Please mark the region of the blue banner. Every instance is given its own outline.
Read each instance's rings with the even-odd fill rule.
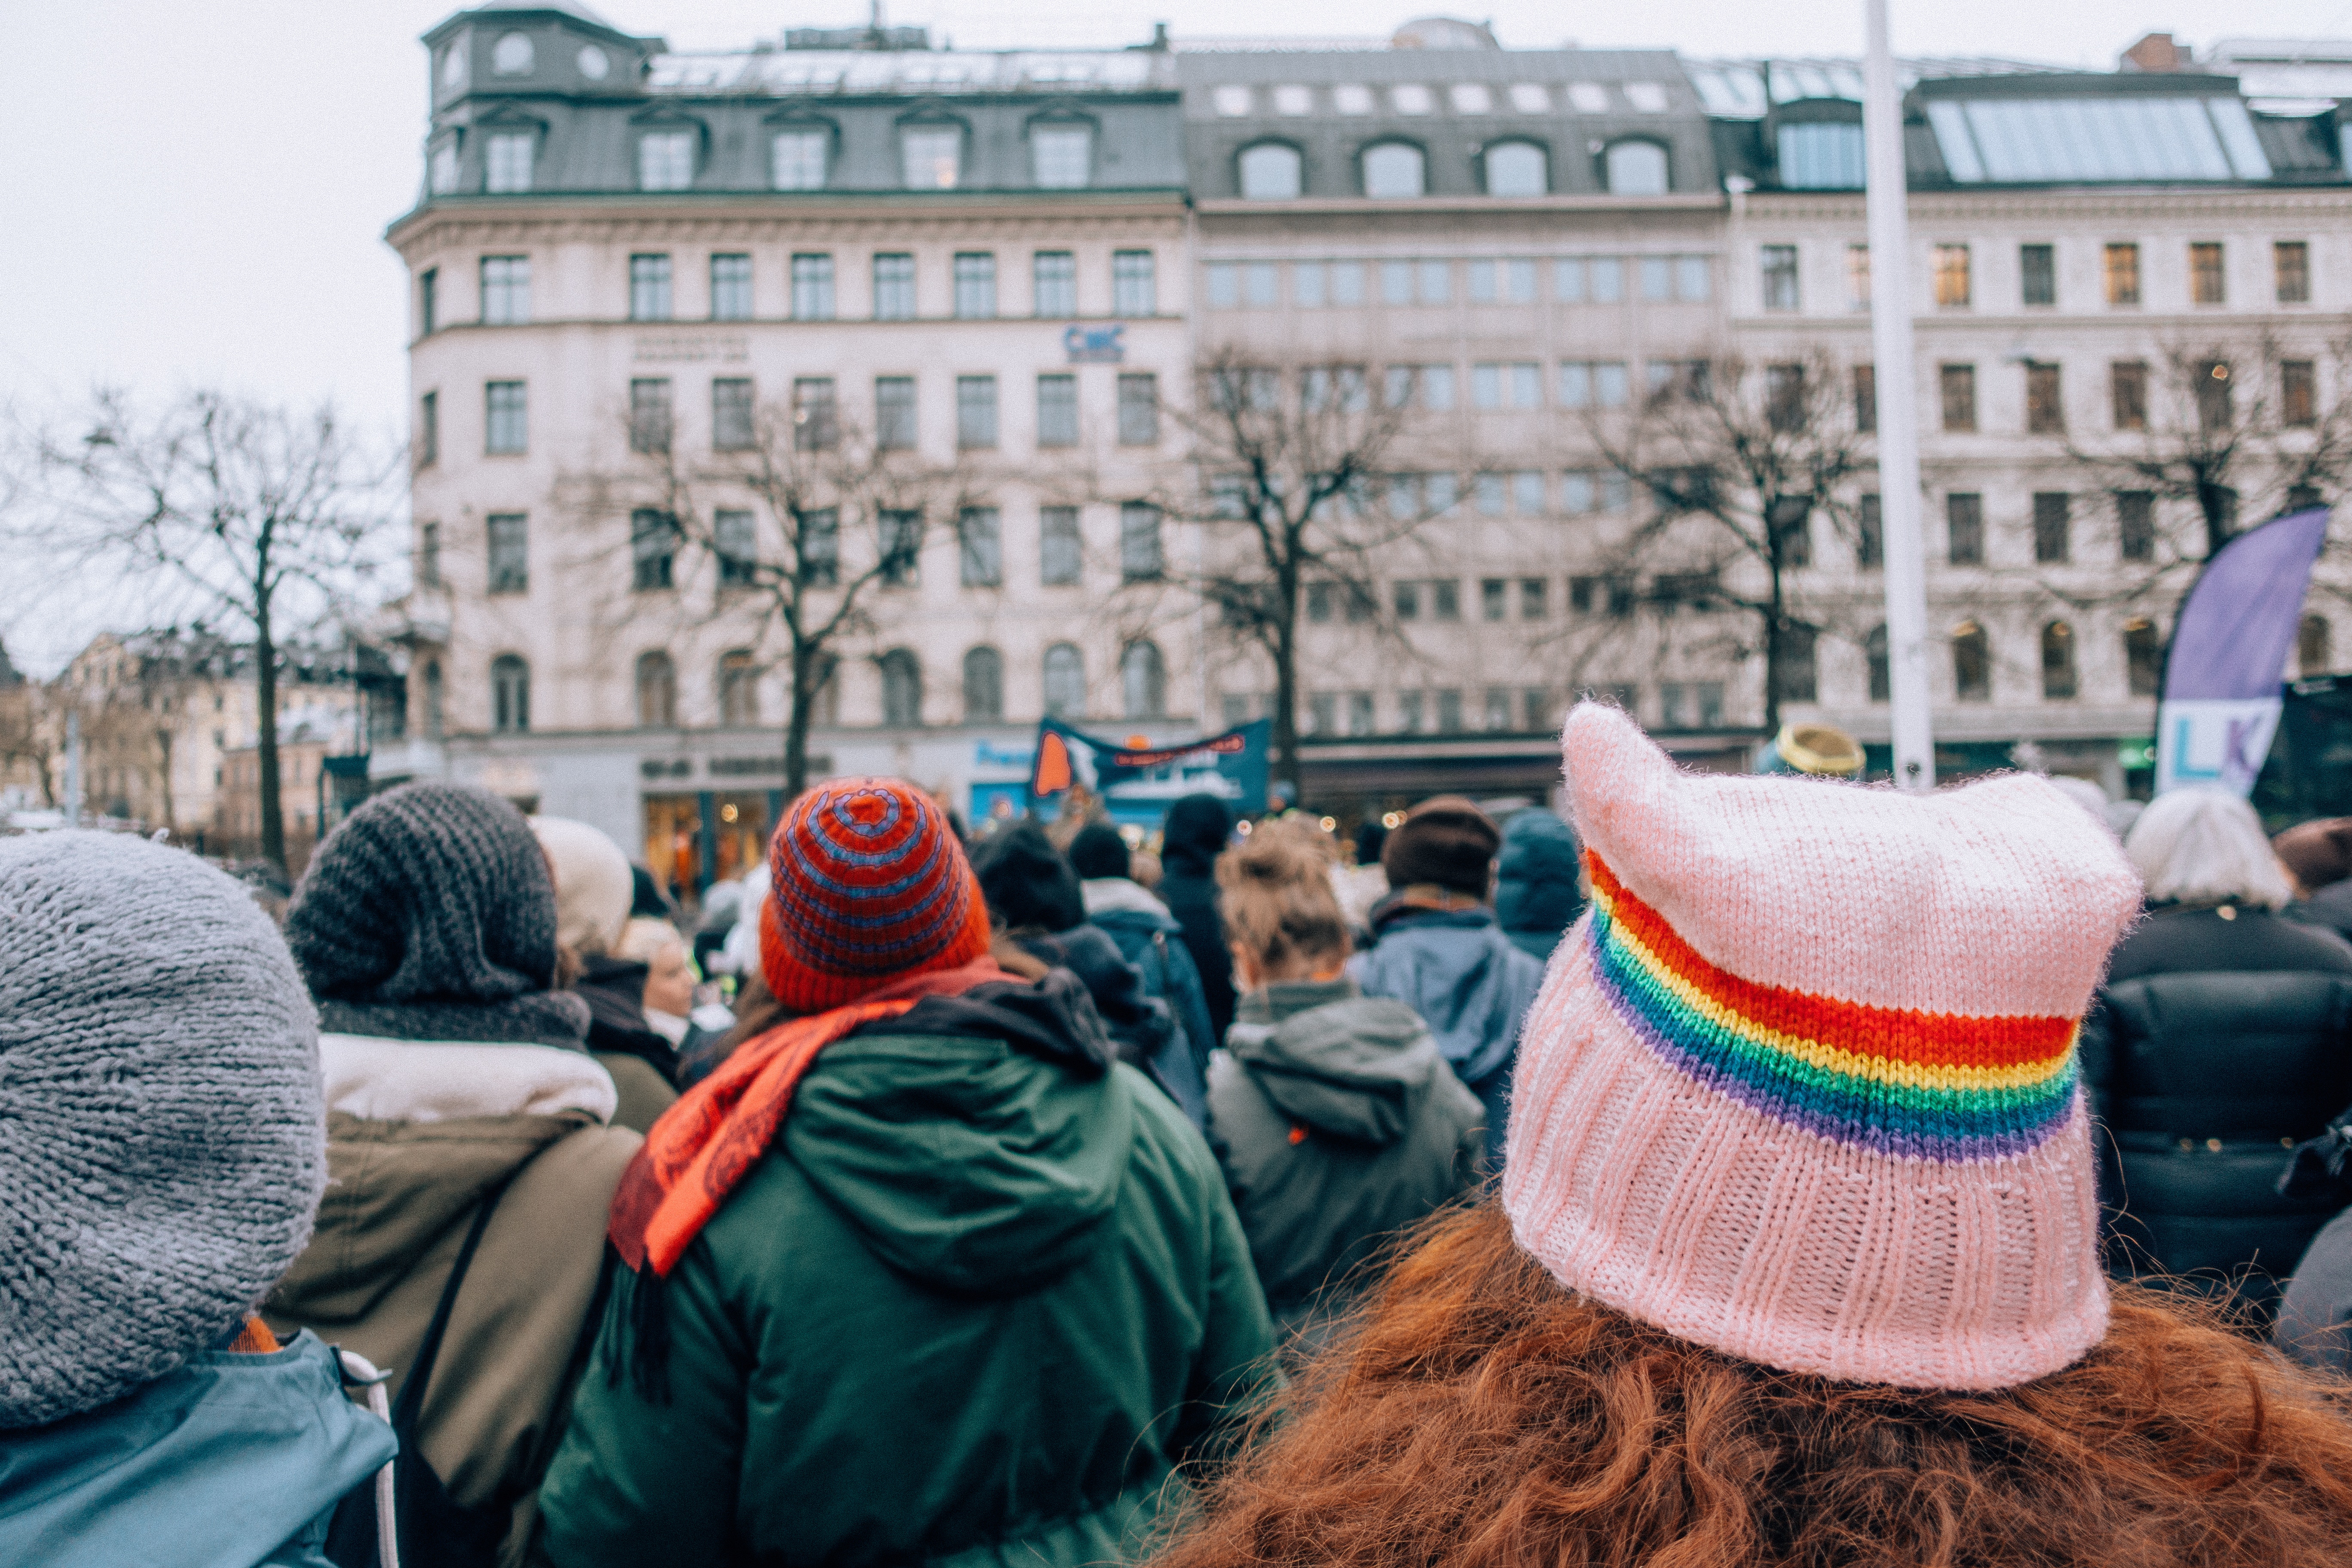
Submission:
[[[1156,829],[1175,800],[1198,793],[1216,795],[1238,816],[1263,814],[1268,799],[1271,721],[1260,720],[1205,739],[1160,748],[1131,748],[1091,736],[1049,718],[1041,722],[1028,787],[1031,810],[1051,821],[1071,809],[1089,810],[1098,803],[1118,823]]]

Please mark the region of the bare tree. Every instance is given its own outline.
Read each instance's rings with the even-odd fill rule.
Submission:
[[[379,562],[394,521],[395,456],[356,437],[329,405],[303,414],[213,391],[196,391],[150,409],[119,389],[100,390],[70,433],[53,428],[26,432],[34,453],[34,493],[16,540],[86,584],[119,584],[144,603],[146,624],[205,624],[249,644],[257,708],[262,858],[282,871],[287,862],[278,772],[278,688],[285,643],[298,632],[324,624],[351,605]]]
[[[0,780],[13,779],[22,771],[29,772],[40,791],[43,805],[55,809],[58,805],[53,763],[57,748],[50,692],[41,682],[21,677],[0,687]]]
[[[1272,362],[1236,348],[1209,353],[1195,367],[1192,403],[1168,411],[1190,441],[1191,471],[1153,499],[1163,514],[1195,524],[1204,537],[1198,563],[1121,561],[1129,602],[1206,605],[1231,640],[1264,654],[1275,674],[1273,739],[1279,776],[1303,800],[1298,711],[1302,610],[1307,591],[1330,594],[1352,606],[1349,617],[1382,625],[1378,573],[1426,523],[1452,507],[1464,455],[1457,446],[1438,459],[1414,411],[1417,388],[1412,373],[1396,369],[1378,386],[1361,363],[1318,361]],[[1420,472],[1423,458],[1437,472]]]
[[[1791,575],[1812,560],[1812,520],[1819,515],[1868,554],[1876,548],[1871,520],[1853,493],[1855,479],[1875,471],[1874,445],[1863,426],[1854,374],[1822,353],[1761,365],[1727,355],[1688,360],[1620,413],[1596,409],[1587,422],[1600,458],[1652,503],[1650,512],[1616,543],[1605,563],[1609,580],[1626,584],[1649,577],[1648,604],[1664,614],[1679,609],[1728,615],[1735,624],[1726,634],[1734,658],[1763,660],[1762,710],[1766,728],[1777,731],[1783,700],[1811,699],[1814,641],[1832,605],[1800,604]]]

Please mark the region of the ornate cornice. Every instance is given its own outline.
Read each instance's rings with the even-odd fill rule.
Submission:
[[[941,204],[870,196],[822,201],[665,204],[656,207],[585,199],[428,205],[396,221],[386,232],[386,240],[405,257],[439,245],[549,243],[736,242],[936,237],[1153,232],[1173,238],[1182,234],[1187,211],[1181,193],[1157,191],[1076,202],[1024,196]]]
[[[1913,192],[1907,205],[1913,222],[2000,217],[2078,220],[2093,218],[2146,220],[2156,217],[2277,213],[2340,215],[2352,211],[2352,184],[2320,187],[2113,187]],[[1743,218],[1749,223],[1778,221],[1832,221],[1859,225],[1865,219],[1864,193],[1756,193],[1745,196]]]

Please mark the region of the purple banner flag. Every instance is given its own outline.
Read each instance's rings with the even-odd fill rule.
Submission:
[[[2326,537],[2330,513],[2319,507],[2274,519],[2233,539],[2209,561],[2186,596],[2173,635],[2158,714],[2157,789],[2217,784],[2247,795],[2266,756],[2282,709],[2282,672],[2295,637],[2312,565]]]

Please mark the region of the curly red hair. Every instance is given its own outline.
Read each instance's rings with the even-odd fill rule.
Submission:
[[[2108,1337],[2076,1365],[1996,1394],[1899,1390],[1780,1373],[1692,1344],[1563,1289],[1514,1243],[1502,1212],[1494,1203],[1439,1215],[1399,1262],[1351,1334],[1310,1369],[1285,1409],[1270,1414],[1247,1454],[1222,1476],[1153,1568],[1738,1568],[1877,1564],[2338,1565],[2352,1544],[2352,1431],[2344,1386],[2302,1370],[2175,1300],[2129,1286],[2117,1290]]]

